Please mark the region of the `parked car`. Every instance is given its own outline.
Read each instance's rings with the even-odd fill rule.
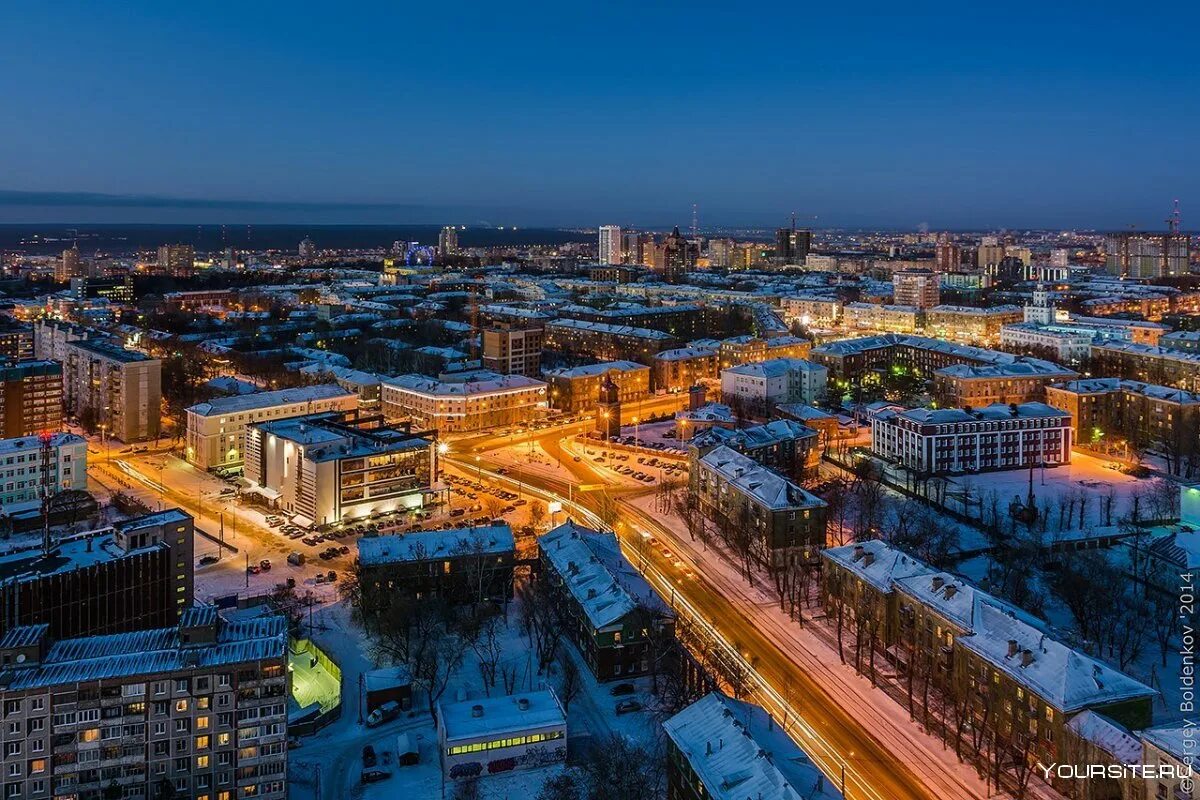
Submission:
[[[360,779],[362,783],[366,784],[378,782],[389,779],[392,774],[389,770],[373,767],[362,771]]]
[[[630,699],[618,702],[615,707],[615,711],[619,715],[638,711],[642,709],[641,703],[636,700]]]
[[[262,559],[259,563],[260,569],[265,572],[271,570],[272,564],[269,559]]]
[[[620,696],[633,694],[635,690],[633,683],[621,683],[612,687],[610,694],[614,696]]]
[[[218,556],[212,554],[208,554],[201,557],[198,562],[200,566],[204,566],[217,563],[219,560]]]
[[[373,767],[377,765],[378,761],[378,757],[372,745],[368,744],[363,747],[362,752],[362,759],[364,767]]]
[[[401,713],[401,705],[396,701],[390,701],[384,703],[370,712],[366,720],[367,727],[375,727],[395,718]]]
[[[247,572],[250,574],[257,575],[261,573],[261,567],[256,564],[252,564],[247,567]]]
[[[338,578],[337,571],[331,570],[327,573],[326,578],[327,582],[336,582]]]

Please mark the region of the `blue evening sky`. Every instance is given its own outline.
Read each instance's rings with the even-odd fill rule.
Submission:
[[[6,2],[0,12],[0,221],[490,222],[496,224],[690,224],[692,202],[706,224],[783,224],[792,211],[817,226],[1050,227],[1161,227],[1174,199],[1181,199],[1185,224],[1200,219],[1200,84],[1194,41],[1199,4],[1110,7],[1102,3],[660,3],[162,2]]]

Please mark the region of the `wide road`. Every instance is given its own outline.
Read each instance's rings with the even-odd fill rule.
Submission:
[[[846,701],[831,697],[804,667],[786,653],[788,645],[770,637],[779,634],[752,616],[753,608],[726,597],[716,583],[706,578],[702,562],[696,565],[696,579],[680,580],[678,568],[655,548],[646,546],[639,530],[647,531],[678,553],[687,551],[678,534],[641,509],[619,498],[623,495],[644,494],[654,489],[613,486],[611,492],[620,524],[615,526],[631,559],[646,561],[646,574],[659,592],[684,610],[710,623],[721,640],[742,652],[764,683],[754,694],[754,699],[772,712],[779,721],[787,718],[789,731],[837,785],[845,784],[846,796],[855,800],[882,800],[983,798],[987,796],[957,779],[954,755],[939,753],[916,771],[893,755],[869,727],[872,714],[842,704]],[[565,498],[571,481],[517,466],[509,466],[509,477]],[[612,483],[613,477],[594,467],[586,458],[576,463],[571,456],[558,459],[579,484]],[[533,438],[548,454],[560,455],[562,428],[534,432]],[[576,493],[575,500],[594,514],[600,509],[593,493]],[[457,455],[464,467],[475,467],[474,454]],[[494,463],[486,451],[477,452],[485,467]],[[950,769],[941,769],[942,758],[949,760]],[[846,681],[857,680],[847,672]]]

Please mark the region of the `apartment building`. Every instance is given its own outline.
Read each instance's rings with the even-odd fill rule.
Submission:
[[[503,326],[484,329],[482,336],[483,342],[482,360],[483,368],[503,375],[515,374],[530,377],[536,377],[540,374],[544,329],[540,326],[535,327],[521,326]]]
[[[759,563],[779,565],[814,560],[826,543],[826,503],[769,468],[760,465],[751,458],[725,446],[719,446],[700,457],[690,460],[690,479],[700,510],[711,518],[749,527],[754,539],[752,555]]]
[[[706,335],[711,331],[714,311],[706,305],[688,302],[669,305],[648,306],[627,303],[611,308],[600,309],[579,305],[569,305],[558,309],[561,318],[621,326],[662,331],[682,341]]]
[[[984,406],[998,403],[1009,404],[1044,400],[1047,385],[1079,378],[1078,373],[1054,363],[1037,359],[1023,358],[1010,363],[984,364],[956,364],[936,370],[933,374],[933,397],[938,404],[945,407]]]
[[[924,333],[940,339],[969,343],[978,342],[986,344],[994,344],[1000,340],[1001,332],[1005,325],[1021,323],[1025,317],[1023,307],[1015,305],[1000,305],[980,308],[942,304],[931,307],[925,312]]]
[[[1095,445],[1114,443],[1122,439],[1132,439],[1139,444],[1171,451],[1173,455],[1190,455],[1200,444],[1200,395],[1175,388],[1116,378],[1093,378],[1046,387],[1046,404],[1069,413],[1076,442]]]
[[[661,352],[655,355],[651,370],[651,381],[655,390],[664,390],[670,392],[678,392],[686,390],[702,381],[714,380],[718,377],[720,358],[716,348],[690,346]]]
[[[1095,374],[1123,378],[1200,393],[1200,353],[1169,349],[1164,347],[1137,344],[1129,342],[1107,342],[1100,344],[1093,344],[1091,350],[1091,372]]]
[[[939,369],[956,364],[998,365],[1018,363],[1045,365],[1046,372],[1057,365],[1046,361],[978,347],[953,343],[929,337],[891,334],[828,342],[813,349],[811,359],[829,368],[832,378],[856,380],[871,372],[887,370],[898,366],[920,375],[929,376]]]
[[[600,385],[608,377],[618,387],[618,400],[622,403],[632,403],[649,397],[651,384],[651,368],[643,364],[622,360],[547,371],[544,376],[548,382],[551,408],[573,414],[589,412],[594,410],[598,401]]]
[[[40,507],[43,483],[43,444],[40,435],[0,440],[0,510],[9,514]],[[87,491],[87,441],[82,437],[68,432],[49,435],[46,462],[48,489],[52,495],[64,490]]]
[[[932,308],[940,303],[940,275],[932,270],[910,269],[895,272],[892,277],[894,303],[899,306],[909,306],[919,309]]]
[[[812,404],[825,392],[828,376],[828,369],[813,362],[796,358],[779,358],[756,363],[745,364],[721,370],[722,402],[733,407],[740,407],[753,414],[766,415],[778,404],[797,403]]]
[[[219,398],[187,408],[187,433],[186,456],[189,463],[206,470],[235,467],[244,464],[247,426],[255,423],[328,412],[350,413],[358,410],[358,395],[335,384],[322,384],[312,386]]]
[[[340,422],[340,415],[329,414],[286,418],[249,424],[246,428],[244,474],[251,491],[263,495],[271,505],[321,526],[399,511],[420,509],[435,491],[435,436],[388,428],[364,429]]]
[[[567,622],[565,631],[598,681],[622,679],[644,674],[651,670],[650,658],[663,655],[652,651],[651,637],[673,636],[674,617],[666,603],[624,557],[614,534],[596,531],[568,521],[538,538],[538,555],[541,571],[538,580],[545,581],[564,610]]]
[[[781,419],[746,428],[728,428],[714,426],[695,434],[687,443],[690,456],[694,461],[719,446],[725,446],[744,455],[794,481],[799,481],[817,474],[823,449],[818,444],[820,437],[818,431],[792,420]]]
[[[834,328],[841,323],[843,303],[835,297],[797,295],[780,297],[780,306],[786,321],[797,322],[805,327]]]
[[[0,358],[15,362],[34,359],[34,334],[31,326],[10,320],[0,321]]]
[[[2,434],[4,438],[31,436],[44,432],[56,432],[62,429],[63,389],[63,371],[61,363],[47,360],[39,361],[30,360],[0,367],[0,418],[3,422]]]
[[[794,358],[807,359],[812,348],[811,342],[805,339],[788,335],[766,338],[743,336],[733,337],[718,341],[718,350],[721,369],[752,363],[757,363],[778,358]]]
[[[124,442],[133,442],[156,438],[159,434],[161,415],[161,362],[136,351],[128,350],[103,339],[89,338],[65,342],[63,366],[63,401],[67,413],[82,421],[90,418],[105,435],[114,437]]]
[[[568,319],[559,319],[547,323],[545,330],[545,348],[576,358],[588,358],[602,361],[627,360],[649,365],[657,352],[678,347],[681,342],[679,338],[658,330],[615,324]]]
[[[855,331],[898,333],[913,333],[922,328],[924,323],[924,311],[913,305],[880,304],[861,302],[850,302],[843,307],[843,324],[846,330]]]
[[[873,416],[871,423],[871,447],[876,454],[916,472],[941,474],[1027,468],[1031,465],[1050,466],[1070,463],[1073,437],[1070,414],[1042,403],[1025,403],[1014,406],[998,404],[970,411],[958,409],[915,409],[901,412],[887,410]]]
[[[0,634],[24,625],[46,624],[50,635],[57,638],[107,634],[174,625],[193,601],[193,519],[178,508],[123,521],[114,526],[54,540],[48,554],[37,546],[0,555]]]
[[[421,426],[443,433],[501,428],[526,423],[544,415],[547,408],[547,385],[542,381],[520,375],[505,375],[484,372],[467,374],[463,380],[436,379],[423,375],[411,374],[385,379],[382,383],[383,416],[390,422],[410,420]]]
[[[231,800],[248,797],[278,800],[287,796],[288,620],[277,615],[240,622],[225,621],[212,606],[188,608],[177,625],[110,635],[54,640],[45,624],[13,627],[0,640],[0,695],[5,717],[2,741],[5,796],[27,798],[103,797],[116,790],[123,797],[158,798],[169,784],[174,796],[203,800]]]
[[[487,599],[503,604],[512,598],[515,557],[515,540],[509,524],[500,524],[407,533],[403,535],[364,537],[357,541],[358,557],[364,583],[378,590],[401,593],[410,597],[437,596],[455,604],[474,604]]]

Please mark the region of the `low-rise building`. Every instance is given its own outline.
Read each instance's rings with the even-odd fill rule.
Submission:
[[[566,713],[552,688],[537,691],[438,704],[437,723],[440,762],[444,776],[453,780],[468,780],[516,769],[532,769],[565,762],[567,746],[567,724]]]
[[[1014,406],[998,404],[974,410],[920,408],[902,412],[886,411],[874,416],[871,422],[871,447],[876,454],[917,473],[957,473],[1026,468],[1031,465],[1048,466],[1070,463],[1073,437],[1070,414],[1042,403],[1026,403]]]
[[[201,469],[229,468],[241,465],[245,459],[247,426],[254,423],[328,412],[352,412],[358,409],[358,395],[334,383],[219,398],[187,408],[187,430],[186,457],[188,462]]]
[[[388,422],[409,421],[442,433],[483,430],[525,423],[543,416],[547,409],[547,385],[542,381],[520,375],[499,375],[494,372],[468,373],[463,380],[452,380],[450,376],[438,379],[412,374],[385,379],[382,384],[383,413]]]
[[[781,297],[780,306],[785,318],[788,322],[795,322],[805,327],[832,328],[841,323],[843,303],[835,297],[798,295]]]
[[[982,308],[950,305],[936,305],[926,311],[924,330],[926,334],[942,339],[972,343],[995,344],[1000,338],[1002,329],[1005,325],[1019,323],[1024,319],[1023,307],[1015,305],[999,305]]]
[[[994,404],[1016,404],[1044,400],[1047,385],[1072,380],[1079,377],[1079,373],[1050,362],[1023,357],[1010,363],[985,364],[957,364],[944,367],[933,372],[933,397],[939,405],[947,407],[982,406]]]
[[[455,603],[477,603],[487,599],[502,603],[512,598],[515,543],[513,533],[507,524],[487,525],[361,538],[357,543],[363,586],[384,594],[396,592],[412,597],[436,595]]]
[[[319,525],[330,525],[394,512],[420,509],[438,489],[434,485],[436,478],[435,436],[390,428],[363,429],[341,422],[338,414],[286,418],[249,424],[246,430],[245,475],[250,491],[263,495],[270,505]]]
[[[714,692],[698,700],[665,721],[663,727],[668,739],[667,765],[668,773],[667,797],[671,800],[745,800],[749,798],[773,798],[795,800],[840,800],[843,796],[804,751],[788,735],[780,723],[761,707]]]
[[[715,426],[693,436],[687,443],[692,459],[698,459],[716,447],[725,446],[750,457],[755,461],[778,472],[791,480],[799,481],[816,475],[819,469],[822,450],[818,445],[819,433],[815,430],[792,420],[774,420],[761,425],[738,429]]]
[[[43,437],[29,436],[0,440],[0,512],[8,515],[34,508],[40,507],[44,487],[52,497],[62,491],[87,491],[87,442],[83,437],[68,433],[46,435],[47,472],[43,473]]]
[[[658,667],[652,661],[665,654],[655,651],[655,644],[672,640],[675,618],[666,603],[624,557],[614,534],[596,531],[569,521],[556,527],[538,539],[539,561],[542,569],[538,579],[547,582],[555,597],[568,610],[566,631],[597,680],[602,681],[638,676]]]
[[[546,323],[544,348],[578,358],[589,358],[605,361],[627,360],[649,365],[658,352],[678,347],[682,340],[664,331],[625,325],[569,319],[559,319]]]
[[[702,381],[714,380],[718,377],[720,360],[717,349],[702,347],[686,347],[660,352],[654,358],[652,369],[652,384],[655,389],[676,392],[684,391]]]
[[[797,403],[812,404],[823,394],[827,384],[828,370],[819,364],[799,358],[780,358],[728,368],[721,372],[722,401],[730,405],[738,404],[751,413],[766,415],[778,404]]]
[[[555,409],[573,414],[589,412],[594,410],[598,401],[600,385],[608,377],[618,388],[618,400],[625,405],[649,397],[651,381],[651,369],[646,365],[630,361],[610,361],[576,367],[551,370],[544,374],[549,386],[550,406]]]
[[[1142,745],[1139,761],[1133,762],[1154,768],[1154,776],[1145,778],[1142,785],[1147,799],[1196,800],[1200,797],[1200,787],[1196,786],[1195,775],[1197,760],[1196,732],[1192,724],[1185,722],[1158,726],[1140,731],[1138,737]]]
[[[843,324],[847,330],[908,334],[914,333],[923,327],[924,313],[920,308],[910,305],[879,304],[860,302],[850,302],[843,307]]]
[[[826,503],[776,472],[725,446],[719,446],[691,461],[689,478],[694,488],[694,495],[701,511],[710,518],[745,527],[752,533],[752,555],[758,563],[779,565],[815,560],[819,551],[826,546]]]
[[[1183,390],[1117,378],[1092,378],[1046,387],[1046,404],[1070,414],[1076,443],[1093,445],[1107,444],[1122,440],[1131,441],[1144,447],[1155,447],[1168,452],[1173,456],[1187,457],[1195,452],[1200,443],[1200,396]]]
[[[1141,381],[1152,384],[1169,386],[1192,392],[1200,392],[1200,352],[1191,352],[1155,346],[1113,341],[1100,344],[1093,344],[1091,350],[1091,372],[1095,374]]]
[[[745,364],[757,363],[778,358],[788,358],[807,359],[812,349],[812,343],[805,339],[788,335],[767,338],[744,336],[733,337],[721,340],[718,345],[719,363],[721,370]]]
[[[10,797],[102,797],[114,789],[126,797],[162,797],[167,783],[174,796],[210,800],[226,797],[251,797],[278,800],[287,796],[288,622],[284,616],[266,616],[243,622],[225,621],[208,606],[187,609],[177,625],[110,635],[53,640],[44,624],[12,628],[0,640],[0,697],[11,733],[6,735],[2,768]]]

